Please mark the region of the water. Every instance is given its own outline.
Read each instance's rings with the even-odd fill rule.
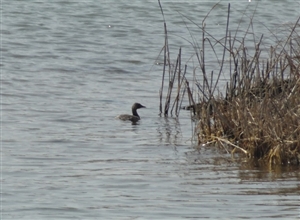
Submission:
[[[154,64],[162,59],[158,55],[163,45],[163,21],[157,2],[147,1],[114,2],[80,1],[57,1],[53,2],[33,1],[2,1],[2,48],[2,141],[1,145],[2,179],[1,219],[182,219],[189,218],[236,219],[240,218],[257,219],[295,219],[299,217],[299,168],[274,170],[250,167],[245,163],[233,162],[228,155],[203,148],[196,150],[196,142],[192,137],[194,124],[190,119],[190,113],[182,111],[179,119],[158,117],[158,96],[162,66]],[[177,2],[167,1],[162,3],[170,32],[170,43],[174,49],[173,56],[175,57],[179,46],[188,46],[189,42],[177,36],[190,37],[182,18],[176,10],[199,22],[215,3],[208,2]],[[276,31],[277,26],[294,22],[299,14],[299,4],[294,1],[264,1],[259,4],[257,11],[258,31],[264,32],[264,24]],[[139,110],[142,120],[136,125],[113,119],[117,114],[130,113],[131,104],[138,101],[148,108]],[[220,25],[225,23],[228,2],[224,1],[207,24],[217,35]],[[239,19],[248,2],[231,2],[233,19]],[[255,0],[248,7],[254,10]],[[188,57],[191,49],[185,49]]]

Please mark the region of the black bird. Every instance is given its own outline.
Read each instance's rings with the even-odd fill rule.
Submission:
[[[128,120],[132,122],[136,122],[140,120],[140,117],[137,112],[137,109],[143,108],[147,108],[139,103],[134,103],[132,107],[132,115],[127,114],[123,114],[116,117],[117,118],[121,120],[127,121]]]

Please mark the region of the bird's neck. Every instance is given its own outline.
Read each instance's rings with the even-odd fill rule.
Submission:
[[[135,116],[139,117],[139,116],[136,109],[132,109],[132,114]]]

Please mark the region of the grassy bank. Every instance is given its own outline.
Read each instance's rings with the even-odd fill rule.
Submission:
[[[190,104],[186,109],[190,109],[198,120],[197,129],[198,144],[214,147],[220,147],[231,153],[260,160],[271,165],[276,164],[286,165],[291,164],[299,165],[300,157],[300,37],[299,32],[300,26],[299,22],[300,18],[287,30],[285,41],[279,41],[269,49],[267,58],[262,58],[264,38],[263,34],[259,38],[249,37],[254,25],[250,17],[248,29],[244,31],[244,36],[238,38],[237,34],[240,30],[238,29],[234,32],[230,31],[230,5],[228,5],[227,23],[224,29],[225,36],[221,39],[216,39],[206,31],[204,20],[210,16],[205,17],[201,25],[195,24],[199,29],[202,35],[200,44],[194,41],[193,45],[197,62],[197,67],[193,67],[193,73],[188,73],[187,64],[183,65],[181,48],[175,61],[171,61],[168,40],[168,34],[166,22],[164,24],[165,37],[162,82],[160,93],[160,112],[165,115],[174,114],[178,116],[181,108],[181,104],[184,99],[188,100]],[[219,67],[217,71],[207,70],[205,54],[208,50],[213,51],[216,56],[216,61]],[[225,90],[219,91],[220,76],[226,72],[229,77]],[[248,49],[246,39],[252,39],[253,50]],[[188,80],[187,74],[193,74],[193,80]],[[169,89],[165,89],[167,83]]]

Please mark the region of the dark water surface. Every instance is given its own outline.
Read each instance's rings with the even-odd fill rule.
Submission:
[[[164,44],[162,15],[156,1],[56,1],[1,1],[1,42],[2,63],[1,68],[2,120],[1,153],[2,175],[1,196],[2,206],[1,219],[207,219],[296,219],[300,217],[299,178],[299,168],[274,169],[250,167],[245,163],[235,162],[227,155],[203,148],[195,149],[196,141],[192,138],[194,124],[190,119],[190,113],[181,111],[179,119],[158,117],[158,93],[161,81],[161,66],[154,64],[163,60],[158,55]],[[189,33],[178,11],[199,23],[215,3],[206,1],[164,1],[163,5],[170,33],[170,43],[174,49],[175,57],[179,46],[188,46]],[[292,24],[299,15],[299,2],[287,1],[262,1],[257,8],[256,19],[258,32],[265,32],[265,26],[275,31],[277,27]],[[217,35],[223,36],[219,27],[226,23],[227,1],[223,1],[214,11],[207,25]],[[138,101],[148,108],[139,110],[142,120],[136,125],[113,119],[117,114],[130,113],[131,104]],[[254,10],[257,2],[253,0],[251,4],[246,1],[231,1],[233,25],[244,10]],[[190,56],[191,49],[186,49],[186,58]]]

